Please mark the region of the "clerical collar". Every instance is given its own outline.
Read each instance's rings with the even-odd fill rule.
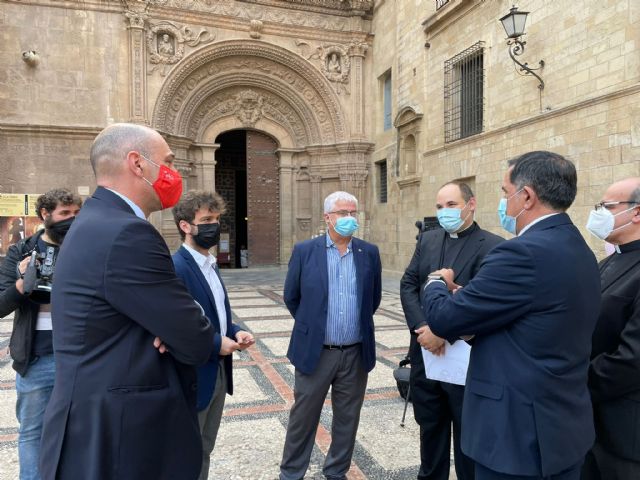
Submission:
[[[626,253],[640,249],[640,239],[638,240],[632,241],[628,243],[621,245],[618,246],[620,251],[620,253]]]
[[[465,229],[459,232],[451,233],[449,233],[449,237],[454,239],[459,238],[463,238],[469,235],[474,232],[477,226],[477,225],[474,220],[466,229]]]

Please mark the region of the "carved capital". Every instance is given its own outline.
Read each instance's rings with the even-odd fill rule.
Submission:
[[[142,12],[127,11],[123,14],[129,19],[129,28],[144,29],[145,23],[149,16],[146,13]]]
[[[364,57],[369,47],[369,45],[363,42],[355,42],[349,45],[348,52],[349,56],[356,57]]]

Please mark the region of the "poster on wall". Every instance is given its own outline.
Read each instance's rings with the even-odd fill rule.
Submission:
[[[36,214],[35,207],[35,203],[40,194],[10,194],[0,193],[0,258],[4,257],[10,245],[14,244],[23,239],[32,235],[43,227],[42,222]]]

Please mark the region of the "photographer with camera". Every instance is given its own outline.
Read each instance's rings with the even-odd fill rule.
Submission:
[[[21,480],[39,479],[38,462],[44,411],[52,391],[55,374],[55,367],[53,355],[50,292],[58,249],[82,204],[80,197],[65,189],[53,189],[37,198],[36,213],[44,223],[44,229],[10,246],[0,268],[0,318],[15,311],[13,327],[9,348],[16,374],[17,401],[16,414],[20,425],[18,445]]]

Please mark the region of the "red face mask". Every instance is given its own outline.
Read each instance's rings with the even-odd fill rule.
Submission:
[[[152,183],[143,177],[143,178],[155,191],[159,199],[163,209],[171,208],[177,204],[182,193],[182,178],[179,172],[172,170],[165,165],[159,165],[142,155],[141,156],[147,161],[159,167],[159,173],[157,179]]]

